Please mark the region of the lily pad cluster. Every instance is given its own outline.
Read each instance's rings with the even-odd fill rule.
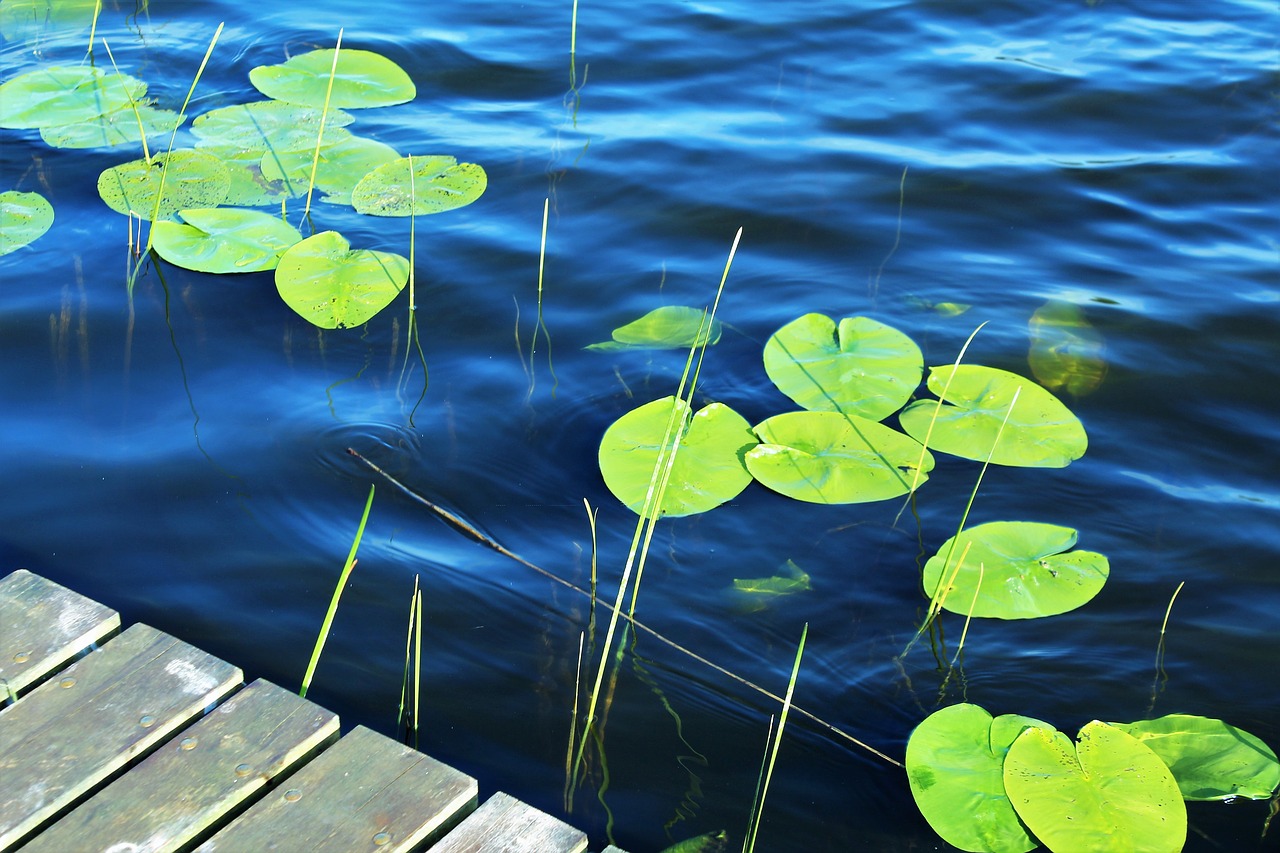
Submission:
[[[195,145],[152,156],[144,143],[144,157],[103,170],[98,179],[98,194],[112,210],[153,222],[152,248],[170,264],[212,274],[273,271],[283,300],[312,324],[328,329],[361,324],[393,301],[408,281],[408,261],[399,254],[352,248],[338,232],[328,231],[306,237],[284,219],[288,202],[320,190],[326,203],[350,205],[360,214],[389,217],[428,215],[458,208],[478,200],[488,185],[483,167],[442,154],[403,156],[389,145],[351,132],[352,110],[397,105],[414,99],[417,90],[406,72],[388,58],[368,50],[315,50],[249,71],[250,82],[266,99],[214,109],[195,118],[190,129]],[[172,133],[187,117],[157,108],[146,99],[147,83],[124,73],[107,73],[94,67],[52,66],[21,74],[0,86],[0,128],[39,129],[45,142],[56,147],[113,147]]]
[[[0,194],[0,255],[5,255],[33,242],[49,230],[54,220],[53,206],[40,194],[31,192],[7,191]]]
[[[677,516],[706,511],[736,497],[753,479],[788,497],[813,503],[836,504],[884,500],[907,494],[926,482],[935,463],[931,449],[1012,466],[1062,467],[1083,454],[1088,442],[1081,422],[1049,392],[1014,373],[982,366],[934,367],[927,385],[940,399],[909,402],[925,372],[920,348],[903,332],[866,316],[836,320],[811,312],[781,327],[765,344],[763,357],[766,374],[801,410],[778,414],[752,426],[729,407],[716,402],[696,415],[672,408],[689,405],[672,397],[650,403],[622,416],[605,431],[598,460],[607,487],[625,504],[640,513],[657,460],[677,437],[681,448],[658,514]],[[592,346],[597,349],[694,345],[702,333],[710,344],[719,338],[719,327],[700,333],[701,312],[676,306],[656,311],[614,331],[614,341]],[[882,422],[898,411],[902,432]],[[673,413],[681,426],[673,434],[668,429]]]
[[[1038,719],[1012,714],[995,717],[977,705],[963,703],[941,709],[925,719],[911,735],[906,752],[906,768],[912,793],[923,816],[945,841],[963,850],[985,853],[1023,853],[1041,844],[1054,851],[1115,850],[1180,851],[1187,834],[1186,800],[1265,799],[1280,785],[1280,761],[1260,739],[1220,720],[1181,714],[1129,723],[1089,722],[1075,740]]]

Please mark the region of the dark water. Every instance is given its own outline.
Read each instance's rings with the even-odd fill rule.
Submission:
[[[629,408],[675,391],[681,354],[583,352],[617,326],[663,304],[707,305],[738,227],[745,231],[718,314],[731,328],[709,353],[699,400],[723,400],[754,422],[792,407],[763,374],[761,347],[773,330],[804,312],[872,316],[911,335],[930,365],[948,363],[980,322],[968,360],[1028,374],[1029,318],[1050,299],[1074,304],[1105,341],[1109,373],[1094,393],[1067,401],[1089,429],[1089,453],[1065,470],[991,469],[969,520],[1028,519],[1078,527],[1083,547],[1109,555],[1112,577],[1097,599],[1069,615],[1023,622],[975,621],[960,671],[947,678],[926,641],[896,666],[923,610],[916,560],[954,532],[979,466],[946,455],[918,497],[919,525],[894,502],[828,508],[788,501],[755,484],[725,508],[658,526],[637,615],[676,642],[777,693],[783,692],[803,624],[811,626],[795,703],[899,761],[912,728],[936,707],[962,701],[1049,720],[1071,734],[1091,719],[1129,720],[1179,711],[1226,719],[1280,748],[1275,639],[1280,620],[1280,287],[1275,174],[1280,17],[1273,2],[1129,3],[583,2],[578,14],[576,92],[570,90],[570,3],[325,3],[156,2],[135,22],[109,1],[100,28],[121,63],[176,109],[218,21],[227,24],[191,111],[251,100],[248,69],[333,41],[385,53],[407,69],[419,88],[413,104],[360,114],[359,130],[408,153],[448,153],[486,168],[490,189],[474,206],[418,222],[418,302],[429,380],[421,405],[422,370],[401,381],[407,295],[361,330],[317,333],[279,301],[269,274],[214,278],[159,264],[126,295],[126,224],[96,199],[96,173],[137,154],[51,150],[31,131],[0,135],[4,187],[45,193],[59,217],[45,239],[0,260],[0,437],[5,469],[0,571],[27,566],[287,686],[298,683],[371,482],[379,483],[370,523],[311,695],[356,722],[394,735],[408,602],[416,573],[425,588],[423,749],[540,807],[562,814],[563,763],[586,600],[450,529],[344,453],[350,446],[526,558],[582,586],[589,576],[590,534],[583,499],[598,509],[601,591],[613,596],[635,522],[599,478],[594,454],[604,428]],[[606,726],[607,802],[617,843],[638,853],[720,827],[741,840],[774,702],[643,636],[617,682]],[[902,771],[806,719],[792,715],[766,806],[759,850],[946,849],[915,809]],[[1191,804],[1188,850],[1276,849],[1278,831],[1259,842],[1266,803]],[[768,576],[789,559],[812,575],[814,590],[744,614],[726,591],[733,579]],[[324,206],[319,215],[358,245],[407,252],[408,225]],[[81,35],[40,46],[3,45],[3,77],[84,53]],[[551,198],[542,312],[548,332],[530,360],[543,199]],[[590,789],[579,791],[571,819],[604,842],[607,816]],[[1177,584],[1186,581],[1169,619],[1163,677],[1155,667],[1161,621]],[[973,306],[957,317],[928,308],[938,302]],[[963,623],[943,620],[949,656]]]

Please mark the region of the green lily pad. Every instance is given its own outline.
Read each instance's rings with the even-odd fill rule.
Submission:
[[[326,141],[321,147],[315,175],[315,186],[325,192],[325,202],[348,204],[353,188],[370,171],[381,165],[398,159],[401,155],[388,145],[365,137],[348,135],[333,142]],[[314,149],[275,152],[262,157],[261,170],[264,179],[304,188],[310,183],[315,154]]]
[[[950,578],[960,557],[967,552],[942,605],[951,612],[976,616],[1006,619],[1034,618],[1068,612],[1091,600],[1104,585],[1110,573],[1107,557],[1094,552],[1069,550],[1078,542],[1076,529],[1044,523],[999,521],[974,526],[947,540],[925,566],[923,576],[924,593],[933,598],[944,577]]]
[[[613,340],[590,345],[585,349],[599,351],[612,351],[634,349],[688,348],[692,346],[713,345],[719,341],[722,331],[722,323],[713,319],[708,330],[705,310],[684,306],[663,306],[647,313],[642,317],[615,329],[612,334]]]
[[[153,233],[153,248],[168,262],[187,269],[210,273],[230,273],[275,270],[281,256],[287,248],[302,240],[302,235],[293,227],[276,216],[257,211],[223,207],[181,210],[179,214],[186,224],[169,221],[156,222]]]
[[[946,388],[946,401],[921,400],[911,404],[900,415],[901,426],[910,435],[923,442],[929,434],[929,448],[984,462],[1000,437],[990,462],[1002,465],[1026,467],[1064,467],[1085,453],[1088,438],[1079,419],[1053,395],[1030,380],[1007,371],[976,365],[947,365],[932,368],[928,380],[928,389],[940,397]],[[1016,405],[1001,434],[1000,429],[1017,393]],[[937,417],[930,436],[930,423],[936,411]],[[947,389],[947,381],[954,371],[955,377]]]
[[[965,703],[946,707],[930,715],[912,732],[906,748],[905,765],[913,797],[922,815],[943,840],[963,850],[987,853],[1024,853],[1038,844],[1025,830],[1005,790],[1003,764],[1011,743],[1027,728],[1048,725],[1033,718],[1017,715],[992,716],[980,706]]]
[[[251,84],[269,98],[288,103],[317,107],[324,107],[332,73],[333,83],[328,103],[330,108],[370,108],[404,103],[415,98],[416,89],[412,81],[400,66],[382,55],[367,50],[341,49],[334,72],[334,49],[319,49],[295,56],[281,64],[253,68],[249,73]]]
[[[788,559],[779,569],[778,573],[769,577],[755,578],[735,578],[730,589],[735,598],[736,609],[740,612],[747,613],[758,612],[767,608],[773,600],[801,592],[810,591],[812,587],[810,575],[798,567],[793,560]]]
[[[605,483],[615,496],[638,515],[643,511],[665,435],[667,439],[665,457],[669,454],[676,432],[668,433],[668,426],[674,416],[680,426],[680,438],[667,486],[658,510],[660,516],[683,516],[707,511],[737,496],[751,482],[751,476],[742,465],[742,455],[757,443],[748,422],[725,404],[713,403],[693,414],[685,401],[669,396],[641,406],[623,415],[606,430],[598,451],[599,464]]]
[[[82,122],[129,106],[131,98],[137,102],[146,93],[146,83],[127,75],[104,72],[100,69],[88,66],[51,66],[20,75],[0,85],[0,128],[25,129]]]
[[[1037,726],[1025,730],[1012,742],[1004,761],[1003,777],[1006,791],[1020,818],[1041,842],[1052,851],[1116,850],[1178,853],[1186,840],[1187,820],[1185,803],[1169,768],[1147,745],[1120,729],[1093,720],[1080,731],[1076,745],[1063,733]]]
[[[197,138],[197,148],[214,146],[260,152],[314,150],[321,123],[322,109],[271,101],[259,101],[216,109],[197,117],[192,123],[192,132]],[[324,117],[323,143],[332,143],[351,134],[343,128],[354,121],[354,117],[340,110],[331,109]]]
[[[1233,798],[1268,799],[1280,784],[1280,765],[1274,752],[1257,737],[1217,719],[1181,714],[1173,714],[1152,720],[1111,724],[1137,738],[1153,750],[1170,769],[1184,798],[1188,800],[1220,800]]]
[[[1048,302],[1035,311],[1029,322],[1031,342],[1028,354],[1028,361],[1032,374],[1041,385],[1052,391],[1063,391],[1077,397],[1091,393],[1098,388],[1106,375],[1109,366],[1103,357],[1105,342],[1102,334],[1089,323],[1080,308],[1070,303],[1055,300]]]
[[[923,369],[922,355],[917,345],[898,330],[866,317],[843,318],[838,324],[823,314],[811,313],[796,319],[775,332],[764,347],[764,366],[769,377],[780,390],[804,409],[815,411],[839,411],[879,421],[901,408],[919,384]]]
[[[795,499],[824,504],[866,502],[892,498],[909,492],[918,466],[922,466],[915,485],[926,483],[934,462],[931,454],[924,452],[921,465],[922,446],[913,439],[872,420],[834,412],[793,412],[770,417],[754,428],[761,443],[746,454],[746,465],[752,476],[769,488]]]
[[[54,220],[54,210],[50,203],[41,195],[31,192],[7,191],[0,194],[0,256],[10,253],[33,242],[49,230]]]
[[[325,329],[346,328],[364,323],[392,302],[407,283],[409,271],[408,260],[397,254],[365,249],[351,251],[349,242],[337,232],[325,231],[294,244],[281,257],[275,273],[276,287],[286,304],[310,323]]]
[[[383,164],[366,175],[358,182],[352,193],[352,203],[358,213],[381,216],[404,216],[433,214],[466,206],[480,197],[487,187],[487,177],[482,167],[471,163],[457,163],[456,159],[447,155],[415,155]],[[410,159],[413,165],[412,188],[410,180]]]
[[[291,182],[280,180],[272,181],[265,178],[262,172],[262,162],[265,156],[273,156],[258,149],[244,149],[236,147],[216,145],[200,146],[197,150],[216,158],[228,169],[229,185],[225,204],[230,206],[251,207],[270,205],[278,210],[282,199],[294,198],[303,195],[307,188],[305,183]]]
[[[179,149],[167,154],[157,155],[149,165],[145,160],[136,160],[104,170],[98,178],[98,194],[110,208],[122,214],[133,214],[148,220],[169,218],[180,209],[216,207],[225,200],[230,182],[228,169],[213,156],[191,149]],[[163,193],[157,211],[156,198]]]
[[[148,138],[170,135],[184,118],[175,112],[138,104],[137,115],[132,107],[126,107],[73,124],[40,127],[41,138],[51,147],[70,149],[102,148],[135,143],[141,139],[139,116]]]

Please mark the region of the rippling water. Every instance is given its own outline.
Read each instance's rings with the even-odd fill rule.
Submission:
[[[783,692],[802,625],[811,627],[795,702],[843,731],[900,760],[911,729],[934,708],[962,700],[1049,720],[1071,734],[1087,722],[1183,712],[1223,718],[1280,747],[1274,640],[1280,621],[1280,288],[1275,171],[1280,17],[1274,3],[1025,3],[677,2],[580,4],[574,89],[570,86],[570,3],[326,3],[155,3],[134,23],[108,1],[99,33],[167,106],[178,107],[217,22],[227,23],[191,112],[253,99],[248,69],[333,42],[383,52],[407,69],[419,88],[413,104],[361,113],[359,130],[408,153],[447,152],[486,167],[490,189],[474,206],[418,221],[418,300],[429,385],[419,369],[401,382],[406,296],[362,330],[316,333],[278,300],[270,276],[209,277],[161,264],[125,293],[125,224],[96,200],[96,173],[134,154],[49,150],[35,132],[2,131],[3,187],[44,192],[59,216],[45,239],[0,260],[0,433],[6,464],[0,572],[28,566],[284,685],[297,684],[371,481],[379,483],[369,527],[311,695],[355,722],[394,734],[408,598],[417,573],[426,593],[424,749],[525,800],[562,814],[563,763],[586,599],[459,535],[345,453],[351,447],[532,562],[585,586],[592,542],[583,501],[598,509],[601,590],[614,594],[635,520],[602,485],[594,456],[603,429],[629,408],[675,391],[681,354],[584,352],[616,327],[659,305],[709,303],[736,229],[745,231],[718,314],[730,328],[708,355],[700,397],[729,403],[752,422],[792,407],[764,376],[760,348],[774,330],[802,313],[867,314],[910,334],[930,365],[949,363],[979,323],[969,360],[1028,374],[1029,318],[1050,299],[1075,305],[1106,343],[1107,376],[1094,394],[1066,399],[1090,431],[1089,453],[1065,470],[991,469],[969,521],[1015,518],[1071,525],[1113,565],[1108,586],[1084,608],[1049,620],[974,622],[960,672],[947,678],[926,643],[895,665],[923,610],[916,562],[955,531],[979,466],[944,455],[918,500],[919,524],[894,503],[829,507],[791,503],[755,485],[719,510],[659,525],[637,615],[673,640],[771,691]],[[612,696],[606,742],[613,838],[636,853],[717,828],[742,838],[773,702],[643,635]],[[766,807],[761,850],[945,849],[914,807],[903,772],[805,718],[792,716]],[[1265,803],[1192,804],[1189,849],[1257,849]],[[811,574],[815,591],[748,613],[726,592],[734,578],[768,576],[789,559]],[[359,245],[406,252],[408,225],[323,206],[316,213]],[[48,61],[79,62],[83,36],[3,46],[4,78]],[[551,199],[542,312],[548,334],[532,353],[541,211]],[[605,840],[607,813],[584,788],[569,819]],[[1163,674],[1155,659],[1164,609],[1185,580],[1169,621]],[[972,305],[957,317],[930,308],[942,302]],[[952,654],[961,621],[943,623]]]

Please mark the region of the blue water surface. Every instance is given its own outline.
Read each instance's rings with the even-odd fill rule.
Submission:
[[[396,736],[409,598],[418,575],[424,596],[422,749],[480,778],[482,796],[500,788],[637,853],[720,828],[740,846],[776,701],[642,633],[608,694],[604,764],[596,756],[568,812],[562,792],[581,637],[598,660],[608,611],[457,531],[353,457],[349,447],[527,560],[583,588],[590,584],[593,510],[601,595],[615,595],[636,521],[601,481],[595,453],[605,427],[633,407],[676,391],[683,353],[584,351],[618,326],[662,305],[709,305],[738,228],[744,232],[719,308],[725,337],[707,352],[697,402],[724,401],[753,423],[795,407],[764,375],[761,348],[774,330],[804,313],[872,317],[908,333],[932,365],[949,364],[980,323],[966,360],[1029,375],[1030,317],[1050,301],[1075,306],[1105,343],[1106,377],[1091,394],[1061,396],[1089,430],[1088,454],[1063,470],[990,468],[968,521],[1036,520],[1079,528],[1080,546],[1109,556],[1111,579],[1094,601],[1064,616],[1025,621],[974,620],[958,668],[948,670],[964,620],[954,614],[899,661],[925,610],[918,567],[957,528],[981,466],[942,454],[912,513],[900,504],[802,505],[753,484],[728,506],[657,525],[636,616],[678,644],[774,694],[784,693],[803,625],[810,627],[794,701],[804,711],[899,762],[912,729],[934,709],[962,701],[1048,720],[1071,735],[1090,720],[1128,721],[1177,712],[1223,718],[1280,748],[1280,686],[1274,676],[1280,601],[1280,265],[1276,174],[1280,15],[1274,3],[1088,2],[581,2],[571,60],[571,0],[494,4],[153,2],[144,10],[107,1],[98,29],[122,68],[147,80],[162,106],[179,108],[218,22],[226,23],[188,113],[257,99],[248,70],[335,42],[388,55],[417,83],[412,104],[357,112],[358,130],[408,154],[448,153],[488,171],[488,192],[471,207],[416,221],[416,313],[429,377],[405,351],[408,293],[361,329],[316,331],[279,300],[271,275],[209,276],[153,262],[128,292],[128,225],[96,197],[97,173],[139,152],[53,150],[33,131],[0,130],[0,188],[42,192],[58,212],[50,233],[0,260],[0,440],[5,462],[0,572],[28,567],[290,688],[298,684],[372,482],[378,489],[356,567],[309,695],[356,723]],[[798,711],[790,715],[759,832],[761,851],[950,850],[918,813],[902,769]],[[1190,803],[1189,850],[1276,849],[1277,827],[1261,840],[1266,802]],[[45,31],[38,42],[14,37],[0,47],[0,77],[82,59],[88,32]],[[361,246],[408,254],[409,224],[319,203],[312,217]],[[768,577],[790,560],[811,576],[813,588],[753,610],[729,592],[734,579]],[[544,201],[550,205],[541,304],[537,262]]]

